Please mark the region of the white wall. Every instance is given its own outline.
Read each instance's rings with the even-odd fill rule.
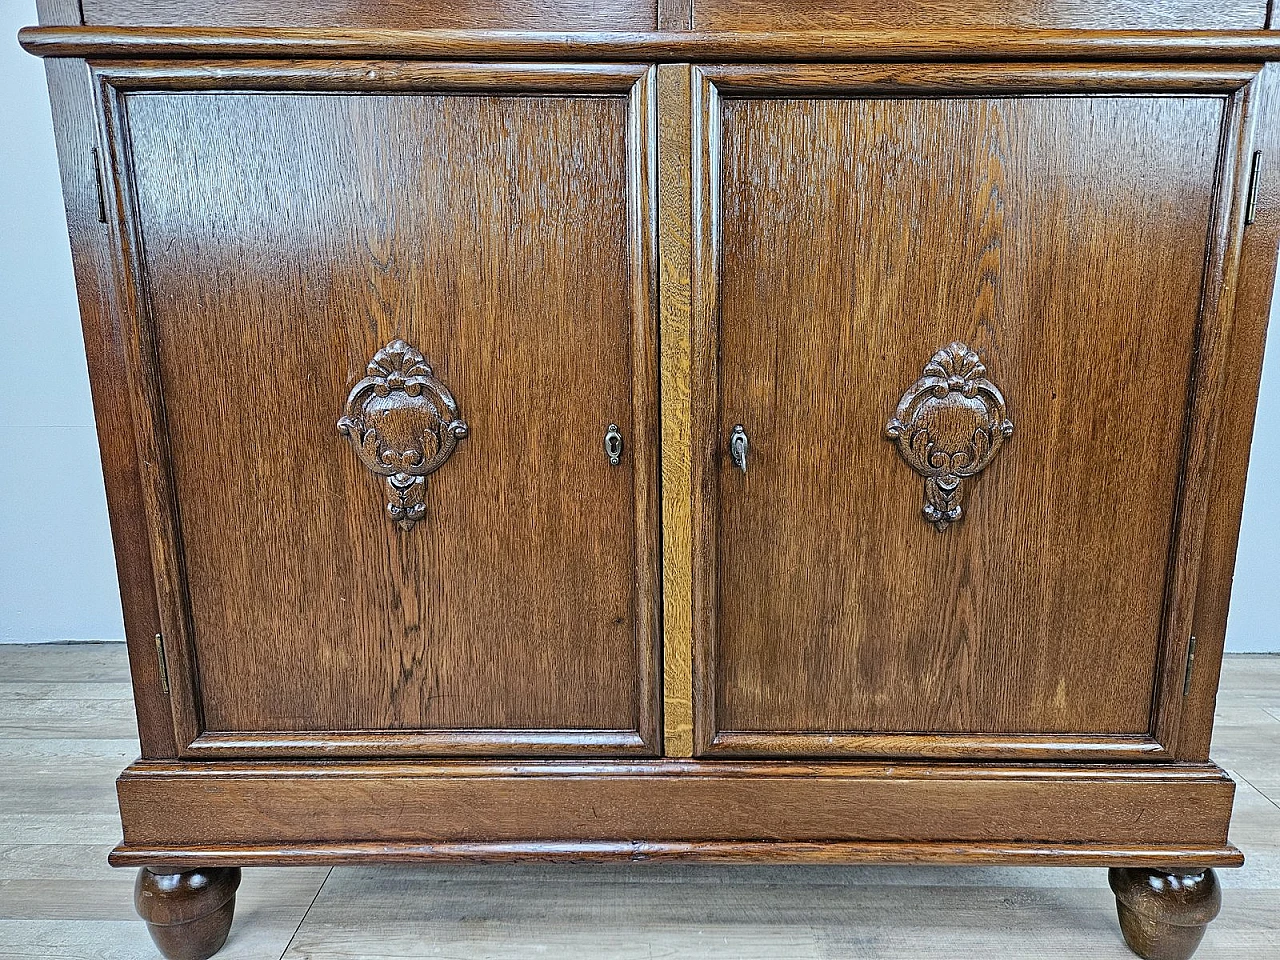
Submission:
[[[43,69],[39,61],[21,51],[14,40],[18,27],[35,21],[34,0],[0,1],[0,642],[124,637],[95,432]]]
[[[0,3],[0,642],[120,638],[123,634],[81,335],[79,327],[43,70],[38,60],[23,53],[12,39],[21,25],[35,22],[34,1]],[[1253,452],[1228,635],[1228,648],[1239,651],[1280,651],[1280,323],[1273,323]]]

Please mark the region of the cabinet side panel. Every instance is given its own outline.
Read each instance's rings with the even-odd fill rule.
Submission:
[[[160,630],[145,513],[140,484],[138,454],[131,421],[125,343],[116,294],[112,246],[107,225],[100,220],[100,196],[94,157],[96,139],[91,82],[83,60],[49,59],[46,66],[69,231],[118,574],[143,757],[175,757],[175,739],[169,701],[163,692],[154,638]]]
[[[1180,726],[1177,753],[1180,759],[1201,759],[1208,756],[1247,475],[1268,322],[1271,310],[1280,230],[1280,67],[1268,64],[1257,81],[1252,110],[1256,122],[1252,150],[1258,152],[1256,218],[1245,230],[1238,277],[1229,364],[1226,375],[1211,490],[1203,535],[1203,549],[1192,630],[1197,640],[1195,659]]]

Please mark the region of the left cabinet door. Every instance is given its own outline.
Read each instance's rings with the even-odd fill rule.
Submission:
[[[139,447],[179,753],[189,757],[440,755],[550,756],[651,755],[659,752],[656,485],[656,370],[651,207],[652,71],[642,66],[446,65],[367,63],[231,63],[97,68],[105,170],[118,244],[121,322],[131,343],[132,430]]]

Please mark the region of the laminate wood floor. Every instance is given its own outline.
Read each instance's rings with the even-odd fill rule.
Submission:
[[[228,960],[336,960],[425,957],[459,960],[659,960],[815,960],[973,958],[1131,958],[1120,938],[1104,870],[1072,868],[942,868],[650,865],[595,866],[460,866],[246,869],[230,939],[219,957]],[[121,644],[0,647],[0,959],[114,960],[157,957],[131,905],[132,870],[111,870],[105,856],[120,835],[112,780],[137,753],[125,651]],[[1213,756],[1238,780],[1232,839],[1248,856],[1244,869],[1221,871],[1225,905],[1197,956],[1203,960],[1280,959],[1280,657],[1229,657],[1223,675]]]

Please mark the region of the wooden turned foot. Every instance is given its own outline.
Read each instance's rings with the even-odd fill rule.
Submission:
[[[139,872],[135,886],[135,905],[158,949],[169,960],[205,960],[215,954],[225,943],[232,923],[236,893],[242,873],[238,867],[201,869],[184,872],[144,866]]]
[[[1112,868],[1109,872],[1110,885],[1116,896],[1121,930],[1130,949],[1146,960],[1188,960],[1198,947],[1208,924],[1218,914],[1221,904],[1221,893],[1215,872],[1211,869],[1189,874],[1175,874],[1147,868]]]

